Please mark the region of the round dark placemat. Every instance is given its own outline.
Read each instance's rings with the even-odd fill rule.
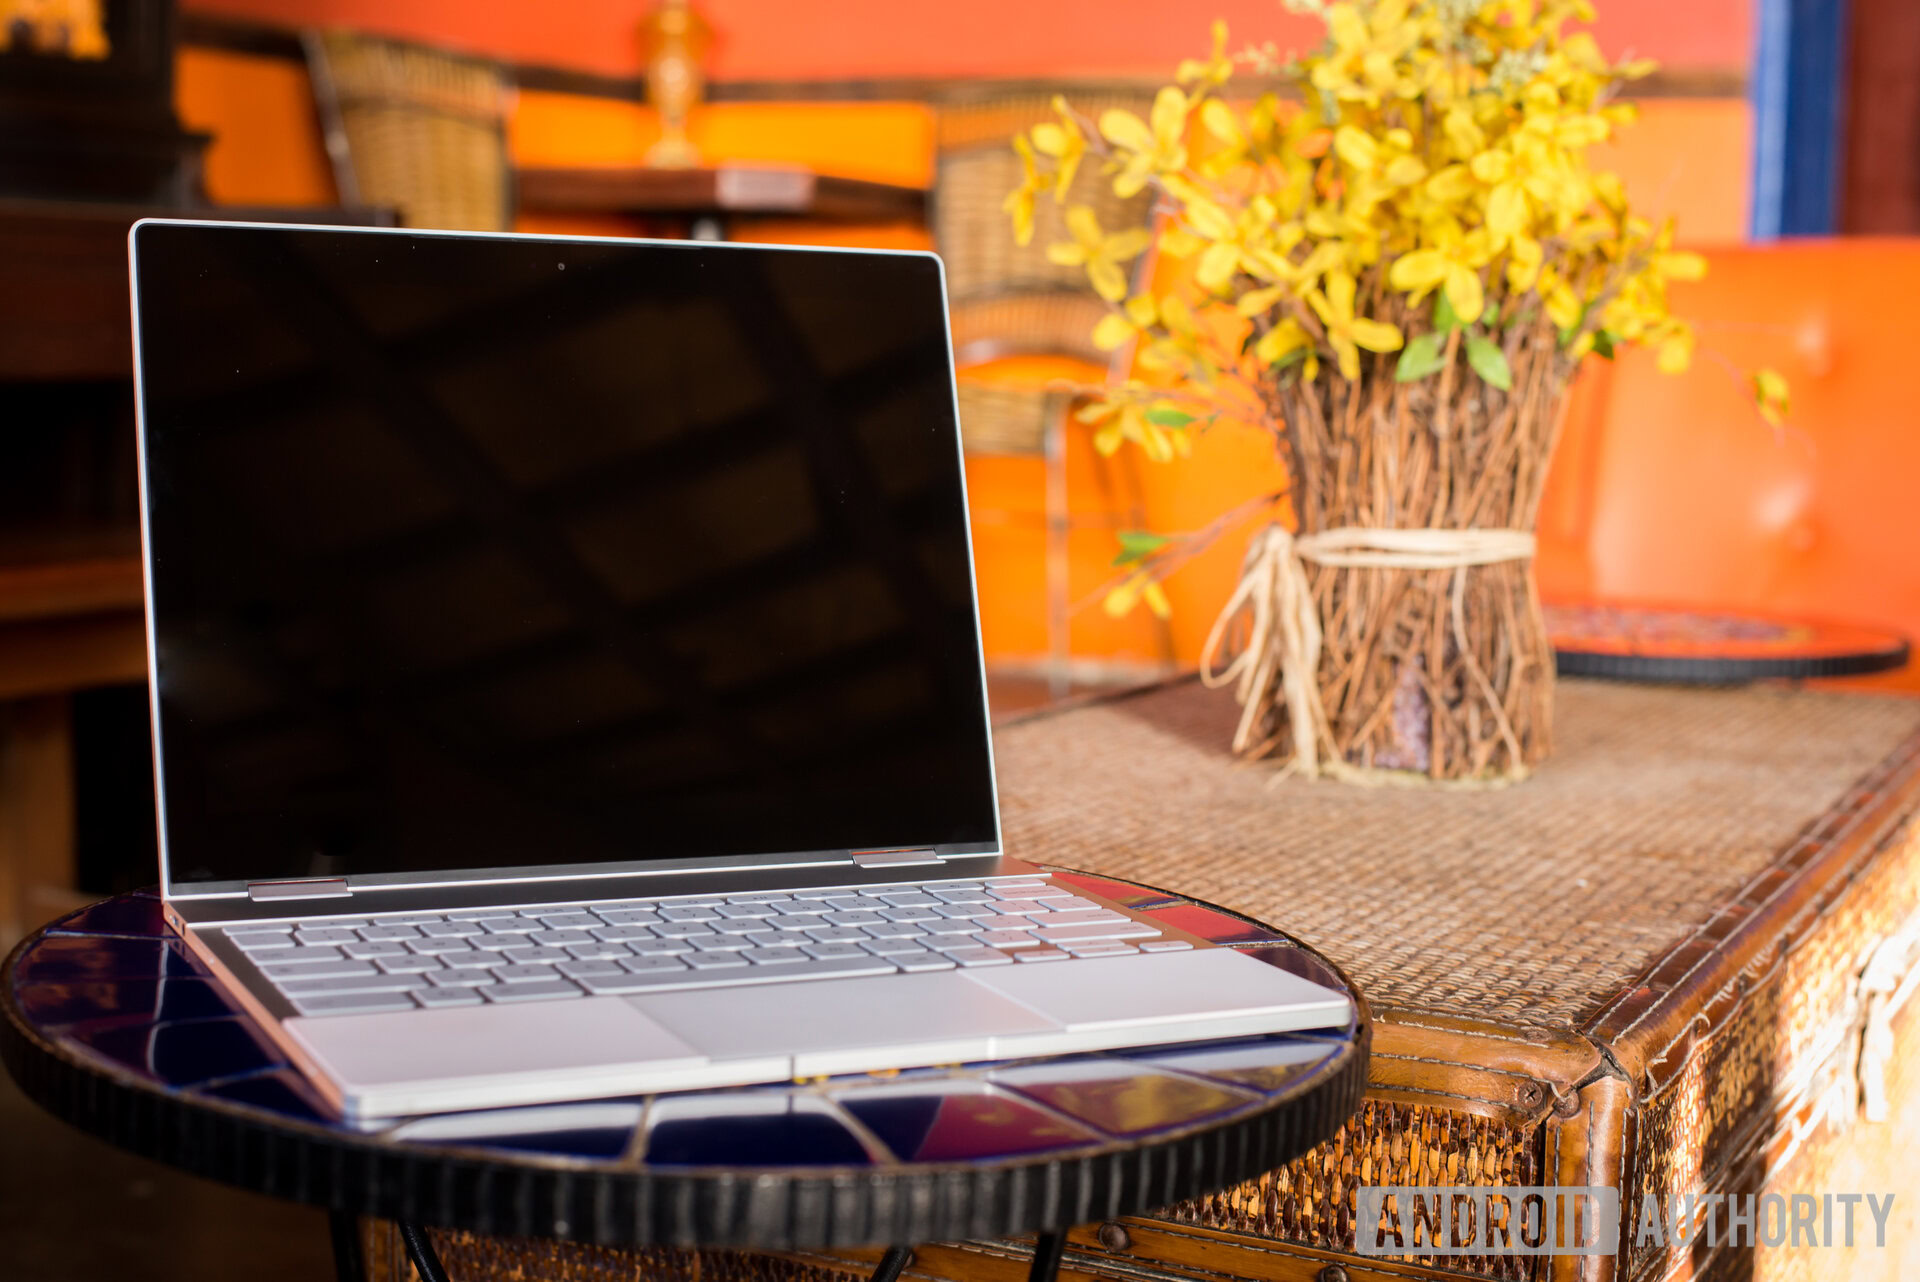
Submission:
[[[500,1235],[562,1238],[598,1244],[786,1248],[896,1244],[1012,1235],[1115,1216],[1212,1192],[1279,1166],[1331,1136],[1362,1099],[1370,1029],[1364,1001],[1334,966],[1296,941],[1237,914],[1160,891],[1064,870],[1057,879],[1119,902],[1174,930],[1216,942],[1353,995],[1356,1021],[1338,1029],[711,1091],[413,1118],[362,1130],[331,1118],[301,1076],[166,929],[155,896],[139,892],[75,912],[21,943],[0,971],[0,1057],[31,1099],[63,1119],[120,1147],[213,1179],[343,1212]]]
[[[1559,674],[1650,682],[1732,684],[1764,679],[1852,676],[1898,669],[1909,660],[1909,644],[1903,636],[1883,629],[1726,612],[1690,610],[1628,604],[1547,603],[1543,611]]]

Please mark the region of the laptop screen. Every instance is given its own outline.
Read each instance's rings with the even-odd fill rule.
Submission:
[[[937,260],[923,255],[155,223],[136,229],[134,254],[164,838],[170,885],[914,846],[994,849],[998,835],[944,301]]]

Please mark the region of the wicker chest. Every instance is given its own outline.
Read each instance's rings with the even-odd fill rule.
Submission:
[[[1911,1000],[1920,951],[1920,701],[1772,688],[1727,691],[1561,683],[1555,757],[1532,781],[1501,791],[1449,791],[1312,784],[1233,764],[1223,751],[1236,710],[1229,699],[1185,681],[1008,723],[995,735],[1009,852],[1181,889],[1291,929],[1338,961],[1367,993],[1376,1017],[1370,1097],[1340,1137],[1289,1166],[1216,1198],[1077,1232],[1067,1267],[1085,1277],[1148,1279],[1353,1279],[1423,1277],[1887,1279],[1920,1275],[1920,1000]],[[1874,1248],[1864,1212],[1854,1249],[1682,1247],[1624,1241],[1618,1254],[1547,1259],[1473,1257],[1386,1259],[1353,1254],[1355,1189],[1394,1185],[1607,1185],[1621,1190],[1625,1237],[1646,1194],[1896,1192],[1883,1248]],[[956,1282],[1016,1282],[1025,1275],[1017,1243],[923,1247],[913,1272]],[[816,1256],[793,1262],[808,1271],[858,1273],[861,1261]]]
[[[1376,1015],[1369,1098],[1334,1141],[1246,1186],[1155,1214],[1076,1230],[1062,1276],[1158,1282],[1436,1277],[1878,1279],[1920,1275],[1920,981],[1920,701],[1778,688],[1705,690],[1562,682],[1557,703],[1557,754],[1531,781],[1499,791],[1374,788],[1283,779],[1225,754],[1236,707],[1189,680],[1018,719],[995,733],[1007,850],[1020,857],[1176,888],[1287,928],[1335,959],[1364,990]],[[1612,1254],[1539,1258],[1357,1256],[1354,1252],[1356,1189],[1384,1185],[1606,1186],[1621,1192],[1623,1239]],[[1701,1193],[1891,1193],[1897,1194],[1880,1248],[1863,1222],[1852,1250],[1657,1245],[1627,1231],[1644,1199]],[[705,1282],[857,1282],[873,1267],[871,1253],[737,1256],[714,1252],[619,1251],[472,1241],[474,1276],[645,1277]],[[921,1282],[1022,1282],[1023,1242],[923,1245],[908,1272]]]

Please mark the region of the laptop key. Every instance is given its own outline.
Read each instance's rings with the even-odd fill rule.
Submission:
[[[781,929],[797,931],[823,926],[828,924],[825,916],[817,911],[807,913],[785,913],[765,924]]]
[[[708,924],[712,930],[725,935],[740,936],[774,927],[779,920],[775,918],[744,918],[742,919],[722,919]]]
[[[585,979],[580,982],[595,994],[744,985],[752,983],[781,983],[813,979],[892,974],[898,970],[891,958],[868,957],[857,958],[805,959],[796,963],[701,970],[683,968],[678,971],[661,971],[607,978],[595,977]]]
[[[972,919],[954,919],[936,918],[919,925],[929,936],[964,936],[973,934],[985,928],[985,924],[982,920]]]
[[[1161,934],[1158,929],[1145,923],[1123,918],[1117,922],[1073,925],[1051,928],[1041,925],[1037,933],[1043,941],[1055,944],[1103,939],[1156,938]]]
[[[784,929],[757,930],[740,937],[752,946],[768,947],[775,946],[799,946],[814,942],[811,937],[802,931]]]
[[[1015,955],[1018,961],[1025,963],[1040,963],[1070,960],[1072,955],[1059,949],[1041,948],[1040,949],[1018,951]]]
[[[1138,951],[1133,945],[1119,941],[1102,941],[1082,944],[1068,944],[1065,949],[1075,958],[1122,955],[1134,953]]]
[[[483,934],[485,928],[471,921],[448,921],[449,922],[423,924],[420,929],[423,935],[429,938],[461,938]]]
[[[297,930],[293,936],[295,943],[301,945],[335,945],[358,941],[359,937],[353,929],[334,928],[311,928]]]
[[[332,946],[297,946],[287,949],[275,950],[270,957],[263,957],[258,964],[265,966],[287,967],[310,963],[342,960],[344,956],[340,948]]]
[[[858,947],[876,956],[917,955],[926,954],[927,950],[921,947],[919,943],[911,939],[897,939],[881,938],[866,941]],[[841,947],[841,945],[816,945],[816,947]]]
[[[357,942],[341,946],[341,952],[347,957],[357,959],[369,959],[382,956],[405,955],[408,950],[403,942]]]
[[[500,955],[475,949],[469,949],[432,954],[445,968],[462,969],[485,968],[500,964],[501,959]]]
[[[408,942],[407,946],[410,952],[423,955],[474,951],[466,939],[446,939],[424,938]]]
[[[423,938],[416,924],[384,924],[363,928],[358,932],[361,939],[369,942],[407,940]]]
[[[488,1000],[498,1003],[578,997],[583,995],[583,990],[570,980],[558,976],[546,981],[508,983],[473,989]]]
[[[931,896],[919,891],[881,893],[877,897],[887,905],[898,908],[925,907],[933,907],[941,903]]]
[[[927,892],[935,898],[949,905],[962,904],[981,904],[991,902],[993,897],[985,888],[971,887],[967,888],[935,888]]]
[[[999,915],[1031,915],[1044,913],[1049,911],[1041,902],[1030,899],[1002,899],[991,905]]]
[[[826,922],[835,926],[859,926],[879,923],[885,920],[878,912],[867,910],[846,910],[827,913],[825,918]]]
[[[662,938],[684,938],[716,933],[702,922],[668,921],[653,927],[654,933]]]
[[[748,948],[742,954],[746,959],[757,965],[780,966],[808,961],[806,954],[793,947],[773,946]],[[858,931],[854,932],[857,937],[864,938]]]
[[[687,965],[676,956],[652,955],[643,955],[619,961],[618,965],[626,972],[638,974],[683,970]]]
[[[291,997],[365,991],[404,991],[427,986],[425,978],[415,975],[395,975],[383,974],[368,966],[365,973],[345,976],[288,980],[279,985],[281,991]]]
[[[622,925],[604,926],[592,929],[588,932],[593,938],[605,942],[622,942],[656,938],[653,931],[645,925]]]
[[[665,907],[659,913],[663,922],[674,924],[695,924],[718,920],[719,914],[715,908],[703,906]]]
[[[586,943],[568,945],[564,950],[570,957],[583,961],[598,961],[615,959],[632,955],[628,947],[623,943],[594,941]]]
[[[964,967],[988,966],[1010,964],[1014,959],[1007,954],[992,948],[976,945],[967,947],[951,947],[943,950],[947,957]]]
[[[1067,926],[1093,924],[1110,924],[1134,920],[1123,914],[1110,910],[1095,908],[1091,910],[1078,910],[1044,914],[1037,918],[1033,924],[1050,928],[1062,928]]]
[[[496,979],[503,983],[514,983],[549,980],[557,977],[558,973],[552,965],[526,964],[506,964],[491,968],[491,972]],[[572,960],[565,958],[562,953],[562,960]]]
[[[565,950],[559,948],[541,947],[507,949],[501,956],[510,964],[536,964],[574,960]]]
[[[442,987],[475,987],[495,982],[490,972],[485,969],[453,969],[430,973],[424,977],[429,981],[431,986]]]
[[[902,939],[911,940],[925,938],[927,933],[919,924],[898,922],[885,922],[861,928],[866,934],[879,939]]]
[[[413,999],[420,1007],[435,1008],[480,1005],[485,1000],[475,988],[441,987],[417,991],[412,994]]]
[[[918,954],[904,954],[888,955],[887,960],[896,964],[902,972],[912,973],[956,969],[958,965],[954,960],[941,954],[920,950]]]
[[[600,920],[596,915],[573,908],[563,910],[535,914],[551,929],[581,929],[600,925]]]
[[[499,952],[521,947],[528,947],[527,936],[519,934],[488,934],[471,938],[467,941],[473,949],[495,952]]]
[[[559,973],[573,979],[582,979],[593,976],[619,975],[625,973],[615,960],[589,959],[562,963],[555,967]]]
[[[939,918],[952,919],[967,919],[980,918],[997,915],[992,905],[981,903],[963,903],[959,904],[949,904],[929,911]]]
[[[730,903],[719,907],[716,911],[719,917],[733,919],[767,918],[777,915],[777,908],[769,904],[757,903]]]
[[[545,929],[544,924],[537,919],[529,919],[516,916],[482,918],[481,923],[490,933],[499,934],[526,935]]]
[[[570,928],[563,928],[537,932],[528,937],[536,944],[544,946],[559,947],[571,944],[580,944],[594,942],[594,937],[584,929]]]
[[[414,1009],[416,1005],[408,992],[364,992],[330,995],[319,995],[293,999],[294,1006],[302,1015],[319,1015],[381,1012]]]
[[[725,934],[693,938],[687,941],[692,945],[696,953],[737,952],[748,950],[756,946],[746,935]]]
[[[295,946],[291,932],[229,932],[227,937],[244,952],[262,952],[288,949]]]
[[[1193,946],[1189,941],[1177,939],[1162,939],[1158,940],[1142,940],[1137,946],[1141,952],[1162,952],[1169,951],[1190,950]]]
[[[815,942],[859,942],[869,937],[863,928],[852,927],[826,926],[808,929],[805,933]]]
[[[690,969],[700,971],[724,969],[742,969],[750,967],[750,963],[738,952],[707,952],[693,954],[686,958],[686,964]]]
[[[436,957],[410,954],[405,956],[375,958],[373,964],[384,972],[396,974],[429,972],[444,969],[443,965]]]
[[[439,922],[445,919],[439,913],[404,913],[400,914],[382,915],[378,920],[377,925],[410,925],[415,926]]]
[[[982,945],[990,947],[1015,949],[1039,946],[1040,941],[1030,932],[1022,930],[994,930],[979,932],[971,937]]]
[[[617,910],[603,910],[596,915],[610,926],[642,926],[651,925],[661,920],[659,913],[651,910],[621,909]]]
[[[816,959],[859,957],[870,955],[869,951],[861,944],[849,942],[839,943],[811,943],[803,946],[801,951]]]
[[[636,940],[629,944],[630,950],[638,956],[678,957],[695,951],[692,945],[683,940],[671,939]]]

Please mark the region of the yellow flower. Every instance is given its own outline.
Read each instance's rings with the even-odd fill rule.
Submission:
[[[1103,602],[1103,609],[1111,617],[1118,618],[1130,613],[1135,606],[1144,601],[1152,613],[1163,619],[1170,617],[1170,605],[1161,584],[1144,571],[1131,575],[1107,594]]]
[[[1097,323],[1092,334],[1092,341],[1099,350],[1112,351],[1139,336],[1159,321],[1159,308],[1153,296],[1144,294],[1129,298],[1121,310],[1110,312]]]
[[[1462,236],[1448,248],[1432,248],[1413,251],[1398,258],[1389,270],[1388,283],[1394,288],[1420,297],[1436,288],[1443,288],[1455,313],[1463,323],[1472,324],[1478,321],[1485,309],[1484,289],[1476,266],[1470,262],[1468,241]]]
[[[1181,60],[1176,73],[1176,80],[1185,85],[1200,85],[1204,88],[1221,86],[1230,79],[1233,71],[1233,61],[1224,53],[1229,31],[1223,20],[1215,20],[1211,27],[1212,41],[1212,56],[1204,62],[1193,59]]]
[[[1048,122],[1034,126],[1031,131],[1033,149],[1054,159],[1056,165],[1055,200],[1064,200],[1087,148],[1086,141],[1062,97],[1056,95],[1053,106],[1061,118],[1058,123]]]
[[[1171,86],[1160,89],[1152,108],[1150,125],[1123,109],[1109,109],[1100,118],[1100,130],[1110,143],[1130,153],[1113,183],[1116,194],[1124,198],[1137,194],[1153,176],[1181,170],[1188,160],[1185,137],[1189,100],[1180,89]]]
[[[1075,206],[1067,211],[1065,221],[1074,241],[1048,246],[1047,257],[1051,262],[1064,266],[1084,266],[1095,291],[1110,301],[1118,301],[1126,296],[1127,278],[1119,265],[1138,256],[1151,244],[1152,232],[1144,227],[1109,234],[1103,232],[1094,211],[1089,206]]]
[[[1773,368],[1761,368],[1752,375],[1752,389],[1759,412],[1770,425],[1777,427],[1781,426],[1791,411],[1789,386],[1784,377]]]
[[[1035,200],[1037,194],[1047,188],[1049,180],[1037,169],[1032,148],[1024,135],[1017,135],[1012,142],[1021,159],[1023,167],[1023,179],[1021,185],[1008,195],[1003,204],[1003,210],[1011,216],[1017,244],[1025,246],[1031,241],[1034,228]]]
[[[1359,347],[1376,352],[1399,350],[1404,340],[1401,332],[1395,325],[1355,316],[1356,281],[1352,275],[1342,269],[1328,274],[1324,282],[1324,291],[1317,289],[1308,291],[1306,299],[1320,319],[1329,345],[1334,349],[1342,375],[1351,381],[1360,377]]]

